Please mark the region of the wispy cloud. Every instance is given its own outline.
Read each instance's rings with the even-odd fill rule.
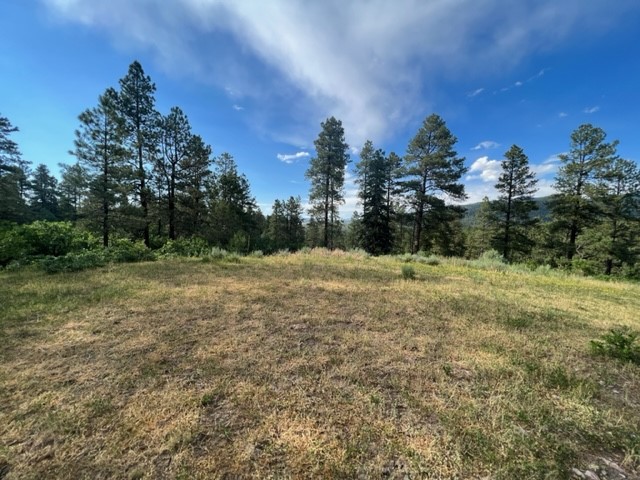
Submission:
[[[471,98],[475,97],[479,95],[485,91],[485,89],[483,88],[479,88],[467,94],[468,97]]]
[[[243,109],[245,108],[239,105],[235,104],[232,107],[234,110],[239,111],[245,110]]]
[[[474,147],[473,146],[472,150],[476,151],[478,150],[493,149],[497,148],[501,146],[500,144],[494,141],[488,140],[481,142]]]
[[[480,179],[484,182],[496,182],[501,172],[501,161],[497,160],[492,160],[487,156],[483,156],[474,161],[469,170],[466,180],[469,181]]]
[[[582,111],[587,114],[592,114],[597,112],[601,109],[600,108],[599,106],[595,106],[591,107],[587,107]]]
[[[285,163],[290,164],[294,163],[300,159],[305,158],[307,158],[311,155],[307,152],[305,151],[301,151],[293,154],[282,154],[278,153],[277,156],[278,160],[279,160]]]
[[[568,117],[568,114],[565,112],[559,112],[558,115],[559,118],[564,118]]]
[[[439,1],[397,0],[354,0],[346,4],[341,0],[310,2],[303,0],[272,0],[263,2],[224,0],[176,0],[161,3],[150,0],[40,0],[61,18],[106,32],[120,49],[134,53],[150,51],[162,68],[177,75],[194,77],[206,84],[223,89],[236,100],[252,96],[252,113],[246,120],[275,136],[313,138],[321,120],[332,114],[343,120],[349,144],[361,145],[367,137],[382,141],[421,117],[432,107],[439,84],[448,80],[468,78],[470,72],[480,79],[483,71],[510,71],[533,52],[558,44],[577,31],[604,31],[615,25],[618,17],[634,6],[635,0],[605,1],[564,0],[560,9],[555,0],[512,2],[484,0],[479,7],[475,0]],[[288,102],[287,122],[273,120],[283,102]],[[500,25],[500,41],[482,33],[492,29]]]

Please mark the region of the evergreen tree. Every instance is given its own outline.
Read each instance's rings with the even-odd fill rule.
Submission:
[[[28,168],[29,162],[22,159],[17,143],[10,138],[11,134],[17,132],[18,128],[12,125],[9,119],[0,115],[0,220],[23,222],[27,220],[29,213],[25,203],[29,172]]]
[[[322,130],[314,143],[316,151],[316,157],[311,159],[310,165],[306,173],[306,177],[312,183],[309,197],[312,207],[309,212],[313,218],[322,223],[323,229],[323,246],[327,248],[334,248],[340,229],[340,224],[338,212],[338,207],[343,201],[343,187],[346,166],[349,160],[348,147],[344,137],[344,130],[340,121],[332,117],[321,124]]]
[[[119,112],[123,120],[124,134],[124,142],[133,165],[135,190],[142,211],[143,237],[146,246],[150,246],[150,232],[149,205],[151,192],[148,185],[149,179],[148,166],[153,165],[156,156],[158,139],[158,114],[155,108],[155,100],[154,95],[156,88],[150,77],[145,74],[141,64],[135,60],[129,67],[128,72],[120,81]]]
[[[595,185],[592,193],[592,197],[598,208],[602,220],[600,224],[594,228],[596,236],[600,240],[596,247],[597,258],[603,262],[605,275],[611,275],[614,266],[633,265],[637,262],[635,245],[640,224],[640,172],[635,162],[616,158],[598,170],[595,176]]]
[[[62,219],[74,221],[78,220],[80,210],[86,200],[87,192],[89,181],[87,172],[79,162],[72,165],[60,164],[61,172],[61,181],[59,185],[60,199],[60,211]]]
[[[515,254],[525,254],[529,252],[532,246],[532,241],[528,233],[531,226],[537,222],[531,218],[531,213],[538,209],[532,198],[533,194],[537,191],[535,175],[530,169],[528,158],[519,146],[513,145],[505,154],[505,159],[502,163],[502,172],[495,187],[500,194],[497,200],[491,203],[491,208],[498,232],[495,238],[495,245],[506,260],[511,261]]]
[[[190,142],[187,155],[181,164],[181,174],[178,184],[179,191],[177,208],[180,213],[179,222],[182,233],[189,236],[202,235],[207,212],[206,195],[206,189],[212,174],[210,167],[212,163],[211,156],[212,150],[210,146],[205,144],[202,138],[198,135],[192,135]]]
[[[229,153],[223,153],[214,160],[214,174],[209,193],[209,222],[210,228],[208,236],[210,241],[224,247],[228,247],[236,236],[234,243],[237,247],[242,244],[242,251],[249,251],[255,246],[261,233],[260,226],[263,220],[251,193],[248,179],[244,175],[239,173],[234,159]]]
[[[470,258],[478,258],[485,252],[491,249],[496,233],[496,227],[492,212],[491,203],[486,195],[482,200],[478,209],[473,219],[473,223],[467,234],[466,255]]]
[[[172,107],[169,114],[161,120],[161,136],[162,140],[161,153],[156,160],[156,168],[164,185],[168,218],[169,238],[174,241],[177,237],[176,222],[177,198],[179,181],[184,169],[184,162],[188,157],[192,143],[191,127],[187,117],[179,107]]]
[[[374,150],[371,140],[367,141],[360,155],[361,161],[356,165],[357,181],[359,185],[359,196],[362,201],[363,211],[361,220],[362,232],[361,244],[365,250],[375,255],[387,254],[391,251],[393,243],[390,220],[388,193],[388,185],[389,167],[383,151],[379,149]]]
[[[550,205],[552,210],[555,226],[559,230],[566,232],[566,239],[564,247],[566,258],[571,262],[577,250],[577,239],[586,227],[596,224],[598,217],[596,205],[590,199],[596,173],[603,165],[612,161],[616,151],[617,142],[605,143],[606,133],[601,129],[588,124],[583,124],[571,134],[571,148],[568,154],[559,155],[562,165],[557,175],[554,187],[559,192],[554,197]]]
[[[90,176],[90,188],[91,204],[97,208],[96,213],[100,220],[104,248],[109,245],[109,238],[113,227],[112,222],[112,216],[119,199],[119,193],[123,199],[127,196],[122,191],[122,182],[126,153],[122,147],[123,131],[123,126],[117,111],[118,101],[118,94],[113,88],[109,88],[99,98],[98,106],[87,110],[80,114],[79,119],[81,123],[80,127],[76,132],[75,149],[73,153],[87,170]]]
[[[461,177],[467,170],[464,166],[464,158],[458,157],[453,148],[457,140],[448,129],[443,119],[434,113],[426,118],[416,135],[410,142],[404,160],[404,172],[406,179],[401,183],[414,212],[414,224],[412,248],[412,253],[416,253],[421,250],[422,233],[425,222],[425,213],[432,207],[437,207],[440,200],[438,196],[443,194],[458,200],[466,198],[463,184],[459,183]]]
[[[56,178],[50,174],[48,166],[41,164],[36,167],[30,183],[31,187],[31,197],[29,206],[32,212],[32,215],[35,220],[47,220],[54,221],[59,219],[58,188],[58,183]]]

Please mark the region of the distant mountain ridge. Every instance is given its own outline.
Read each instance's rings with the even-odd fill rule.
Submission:
[[[547,196],[543,197],[536,197],[534,200],[539,209],[531,213],[534,218],[540,218],[543,220],[550,220],[550,210],[548,204],[549,200],[551,200],[552,196]],[[472,203],[473,204],[462,205],[466,210],[463,220],[463,224],[466,226],[471,226],[482,202]]]

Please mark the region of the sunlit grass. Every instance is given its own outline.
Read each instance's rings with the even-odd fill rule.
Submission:
[[[305,477],[376,478],[408,475],[412,478],[566,478],[571,467],[587,466],[597,455],[616,460],[632,473],[640,458],[640,367],[592,355],[588,343],[619,323],[640,331],[640,285],[487,268],[448,260],[412,263],[414,281],[403,280],[400,259],[318,251],[312,253],[223,260],[165,260],[152,263],[115,265],[96,270],[52,276],[30,271],[0,274],[0,464],[9,465],[8,478],[103,477],[128,478]]]

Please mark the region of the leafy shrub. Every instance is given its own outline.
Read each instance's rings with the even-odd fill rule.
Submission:
[[[415,279],[415,270],[413,266],[406,264],[408,265],[402,265],[401,270],[402,275],[403,279],[407,280],[411,280]]]
[[[492,263],[490,262],[501,263],[505,263],[505,261],[504,257],[500,253],[493,249],[486,251],[481,255],[479,259],[485,262]]]
[[[155,260],[155,256],[153,252],[145,246],[142,241],[134,242],[127,239],[115,239],[107,250],[108,258],[113,261],[118,263],[147,261],[151,260]]]
[[[239,254],[234,252],[227,254],[225,258],[226,261],[234,263],[240,263],[242,258],[243,257]]]
[[[398,258],[401,261],[407,263],[414,261],[414,256],[408,253],[404,253],[406,254],[399,255]]]
[[[237,231],[233,236],[229,242],[228,247],[231,252],[242,253],[248,253],[250,248],[250,244],[248,236],[242,231]]]
[[[275,254],[276,256],[285,257],[290,255],[292,253],[287,249],[279,249]]]
[[[349,257],[359,259],[365,259],[370,257],[371,255],[365,250],[361,248],[355,248],[348,250],[348,252],[347,253]]]
[[[638,338],[639,334],[630,330],[629,327],[624,326],[611,329],[608,333],[603,335],[600,340],[593,340],[590,342],[593,353],[620,359],[620,360],[633,362],[640,365],[640,345],[636,341]]]
[[[209,247],[207,243],[204,239],[197,237],[192,237],[183,239],[169,240],[158,250],[158,254],[162,257],[200,257],[205,255],[208,253]]]
[[[215,260],[220,260],[225,258],[230,254],[226,250],[218,247],[214,247],[209,250],[207,257],[208,256],[210,259]]]
[[[45,257],[39,261],[40,267],[47,273],[53,274],[55,273],[79,271],[103,266],[107,264],[108,260],[106,256],[106,252],[101,250],[88,250],[88,251],[77,253],[70,253],[64,256],[55,257],[51,256]]]
[[[264,256],[264,254],[262,250],[255,250],[250,253],[250,257],[257,258],[263,258]]]
[[[434,255],[430,255],[430,256],[426,258],[426,264],[432,266],[436,266],[440,265],[441,261],[440,258]]]
[[[304,246],[297,252],[300,254],[306,255],[310,254],[312,250],[310,247],[306,246]]]

